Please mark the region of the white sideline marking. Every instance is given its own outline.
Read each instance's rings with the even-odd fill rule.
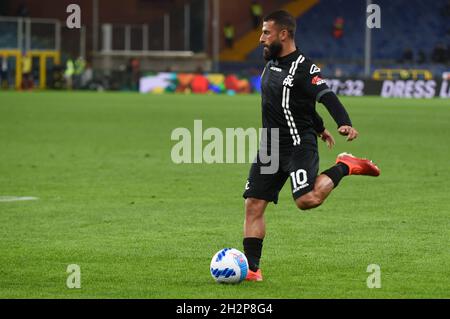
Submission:
[[[22,201],[26,201],[37,200],[40,198],[34,197],[27,197],[9,196],[0,196],[0,202],[7,202]]]

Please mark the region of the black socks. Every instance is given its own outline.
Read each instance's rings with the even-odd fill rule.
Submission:
[[[323,172],[321,173],[328,176],[333,182],[335,188],[337,187],[341,179],[345,176],[349,174],[349,170],[348,166],[342,163],[339,163],[334,166]]]
[[[247,258],[250,270],[255,271],[259,270],[259,265],[261,256],[263,241],[263,239],[256,238],[252,237],[247,237],[249,238],[244,238],[243,242],[244,252]]]

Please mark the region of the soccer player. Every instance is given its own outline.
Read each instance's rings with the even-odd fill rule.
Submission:
[[[277,203],[279,193],[286,181],[290,177],[293,197],[298,208],[302,210],[312,209],[321,205],[333,189],[337,187],[341,179],[348,175],[359,175],[378,176],[380,172],[379,168],[369,160],[355,157],[351,154],[343,153],[337,156],[336,164],[318,175],[319,163],[317,136],[327,143],[329,148],[334,147],[334,138],[324,126],[323,121],[315,109],[316,100],[324,105],[338,126],[339,134],[346,136],[348,142],[353,140],[359,136],[343,106],[321,77],[320,69],[297,48],[294,41],[296,26],[295,18],[285,11],[275,11],[264,18],[260,42],[264,48],[263,54],[267,63],[261,76],[262,100],[262,118],[263,126],[267,131],[267,149],[271,149],[271,129],[278,129],[279,170],[272,174],[262,173],[261,168],[267,164],[261,160],[259,151],[256,161],[252,164],[243,196],[245,198],[244,251],[249,263],[249,271],[246,279],[250,281],[262,281],[263,277],[259,268],[265,230],[264,212],[269,202]]]

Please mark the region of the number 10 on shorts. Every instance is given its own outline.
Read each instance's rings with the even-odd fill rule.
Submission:
[[[307,182],[307,174],[306,170],[302,169],[300,169],[290,174],[292,182],[293,187],[293,193],[305,187],[309,186],[309,184]]]

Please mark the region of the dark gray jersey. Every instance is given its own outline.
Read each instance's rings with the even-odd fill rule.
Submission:
[[[302,144],[302,139],[308,139],[315,138],[316,133],[323,132],[323,121],[317,113],[315,109],[315,103],[325,94],[331,91],[321,76],[319,68],[307,58],[298,50],[284,57],[269,61],[265,67],[261,78],[262,112],[263,127],[268,129],[269,135],[271,128],[279,128],[279,142],[281,148],[287,148]]]

